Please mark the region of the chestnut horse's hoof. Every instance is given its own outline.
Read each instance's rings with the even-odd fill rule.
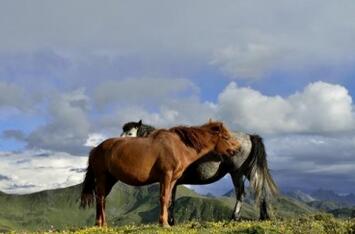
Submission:
[[[171,228],[171,226],[167,223],[165,224],[161,224],[159,225],[163,228]]]

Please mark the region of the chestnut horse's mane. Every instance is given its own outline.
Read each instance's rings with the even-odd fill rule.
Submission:
[[[182,142],[186,145],[195,149],[199,153],[204,148],[208,146],[207,139],[208,141],[208,134],[215,133],[216,133],[220,130],[220,126],[223,126],[222,122],[221,122],[215,121],[217,122],[210,122],[198,127],[194,126],[195,127],[179,126],[168,129],[158,129],[153,131],[150,136],[154,138],[160,134],[158,133],[165,132],[172,132],[178,135]]]
[[[153,131],[151,135],[150,136],[154,138],[160,134],[162,132],[172,132],[178,135],[181,141],[186,145],[193,148],[199,153],[204,148],[208,145],[206,137],[206,133],[209,131],[200,127],[177,126],[169,129],[160,129]]]
[[[176,127],[170,128],[169,131],[175,133],[179,136],[181,140],[184,144],[193,148],[199,153],[201,150],[207,146],[206,137],[207,130],[199,127],[194,127],[178,126]]]
[[[193,148],[199,153],[203,148],[207,147],[208,144],[207,139],[208,141],[208,136],[212,133],[217,133],[221,130],[221,126],[223,126],[222,122],[210,122],[198,127],[179,126],[168,129],[169,132],[172,132],[178,135],[184,144]]]

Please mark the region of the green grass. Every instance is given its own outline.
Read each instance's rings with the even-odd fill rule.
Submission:
[[[313,215],[302,218],[296,218],[278,219],[271,221],[253,221],[231,222],[224,221],[216,222],[189,222],[175,226],[171,228],[160,228],[157,224],[139,225],[128,225],[117,227],[108,227],[102,228],[92,227],[80,229],[64,230],[61,231],[49,230],[44,233],[75,233],[80,234],[103,233],[182,233],[186,234],[191,233],[244,233],[251,234],[272,233],[289,234],[293,233],[297,234],[314,233],[318,234],[327,233],[355,233],[355,219],[348,219],[346,220],[333,218],[331,215]]]

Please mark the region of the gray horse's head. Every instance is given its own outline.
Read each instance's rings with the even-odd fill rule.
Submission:
[[[140,122],[129,122],[123,125],[122,129],[123,131],[121,135],[121,137],[137,137],[138,135],[138,131],[139,129],[142,125],[142,120],[138,121]]]
[[[142,121],[141,119],[139,122],[129,122],[123,125],[123,133],[120,135],[123,137],[145,137],[149,135],[155,130],[155,128],[149,125],[143,124]]]

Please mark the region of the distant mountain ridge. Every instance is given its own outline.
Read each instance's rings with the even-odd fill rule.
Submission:
[[[355,206],[355,195],[351,193],[346,195],[341,195],[334,192],[334,191],[322,189],[315,190],[317,191],[312,192],[311,196],[317,200],[336,201],[334,202],[344,203],[348,205],[352,205]]]
[[[343,206],[355,206],[355,195],[351,193],[350,194],[342,195],[335,192],[331,190],[322,189],[318,189],[311,192],[304,192],[301,190],[297,189],[295,190],[288,190],[285,194],[298,200],[305,202],[312,202],[327,201],[336,203]]]
[[[311,202],[317,200],[317,199],[306,193],[299,190],[295,190],[297,191],[288,192],[287,195],[303,202]]]

